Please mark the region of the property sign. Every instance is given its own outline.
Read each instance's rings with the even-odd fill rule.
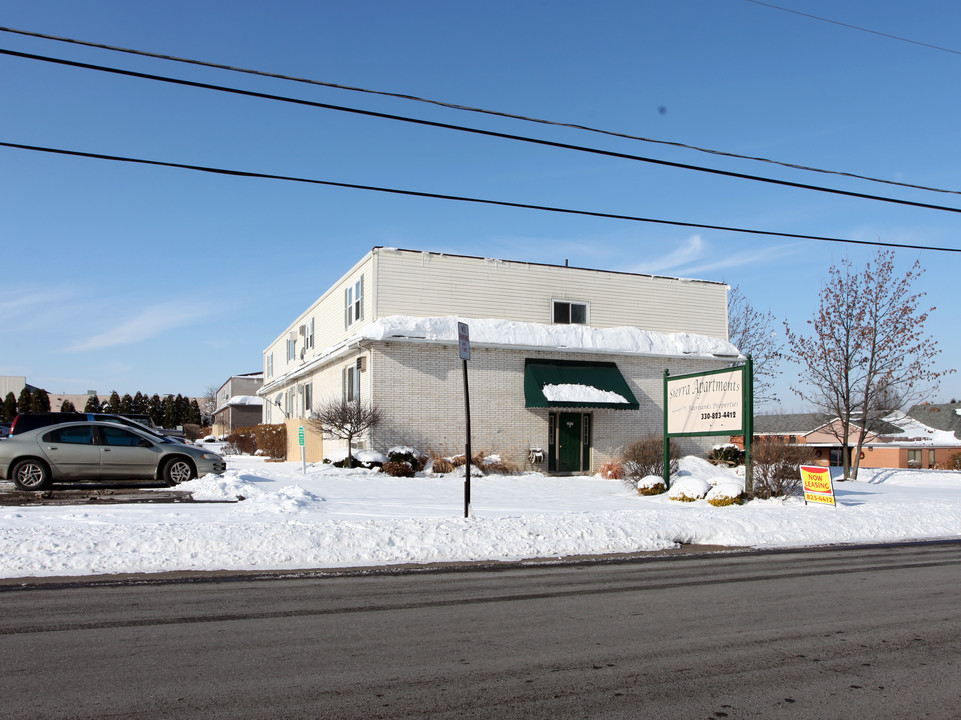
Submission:
[[[805,501],[805,505],[809,502],[837,507],[832,480],[829,468],[813,466],[800,466]]]
[[[458,322],[459,357],[463,360],[470,360],[470,353],[469,330],[467,323]]]
[[[305,445],[305,431],[304,426],[299,426],[298,431],[298,436],[299,446],[304,447]]]
[[[745,402],[745,367],[741,367],[683,376],[667,377],[665,391],[667,435],[708,435],[743,434],[747,412]]]

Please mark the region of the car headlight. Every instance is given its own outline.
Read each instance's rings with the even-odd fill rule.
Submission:
[[[223,458],[221,456],[211,453],[204,452],[200,455],[201,459],[209,460],[214,461],[223,461]]]

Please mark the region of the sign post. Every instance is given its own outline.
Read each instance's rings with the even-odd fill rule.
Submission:
[[[466,454],[464,498],[464,517],[469,518],[470,500],[471,454],[471,435],[470,412],[467,362],[470,358],[469,328],[466,323],[458,322],[458,333],[459,355],[462,361],[464,386],[466,431],[466,444],[465,448]]]
[[[302,424],[298,429],[298,439],[301,452],[302,464],[302,471],[305,476],[306,474],[306,468],[305,445],[305,430]]]

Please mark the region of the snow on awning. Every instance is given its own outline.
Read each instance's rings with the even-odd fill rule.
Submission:
[[[525,406],[529,408],[559,407],[588,408],[637,409],[640,405],[614,362],[590,362],[555,360],[539,360],[527,359],[525,363]]]

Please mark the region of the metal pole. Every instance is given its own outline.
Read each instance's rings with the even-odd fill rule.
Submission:
[[[466,464],[464,498],[464,517],[469,518],[470,498],[471,464],[471,434],[470,411],[468,379],[467,360],[462,360],[463,368],[466,426]]]
[[[743,401],[744,415],[745,477],[745,494],[748,499],[753,498],[753,441],[754,407],[753,366],[752,356],[748,354],[744,372],[744,389],[745,395]]]
[[[663,411],[663,476],[665,489],[670,489],[670,439],[668,435],[668,398],[667,387],[669,374],[669,369],[665,369],[664,374]]]

